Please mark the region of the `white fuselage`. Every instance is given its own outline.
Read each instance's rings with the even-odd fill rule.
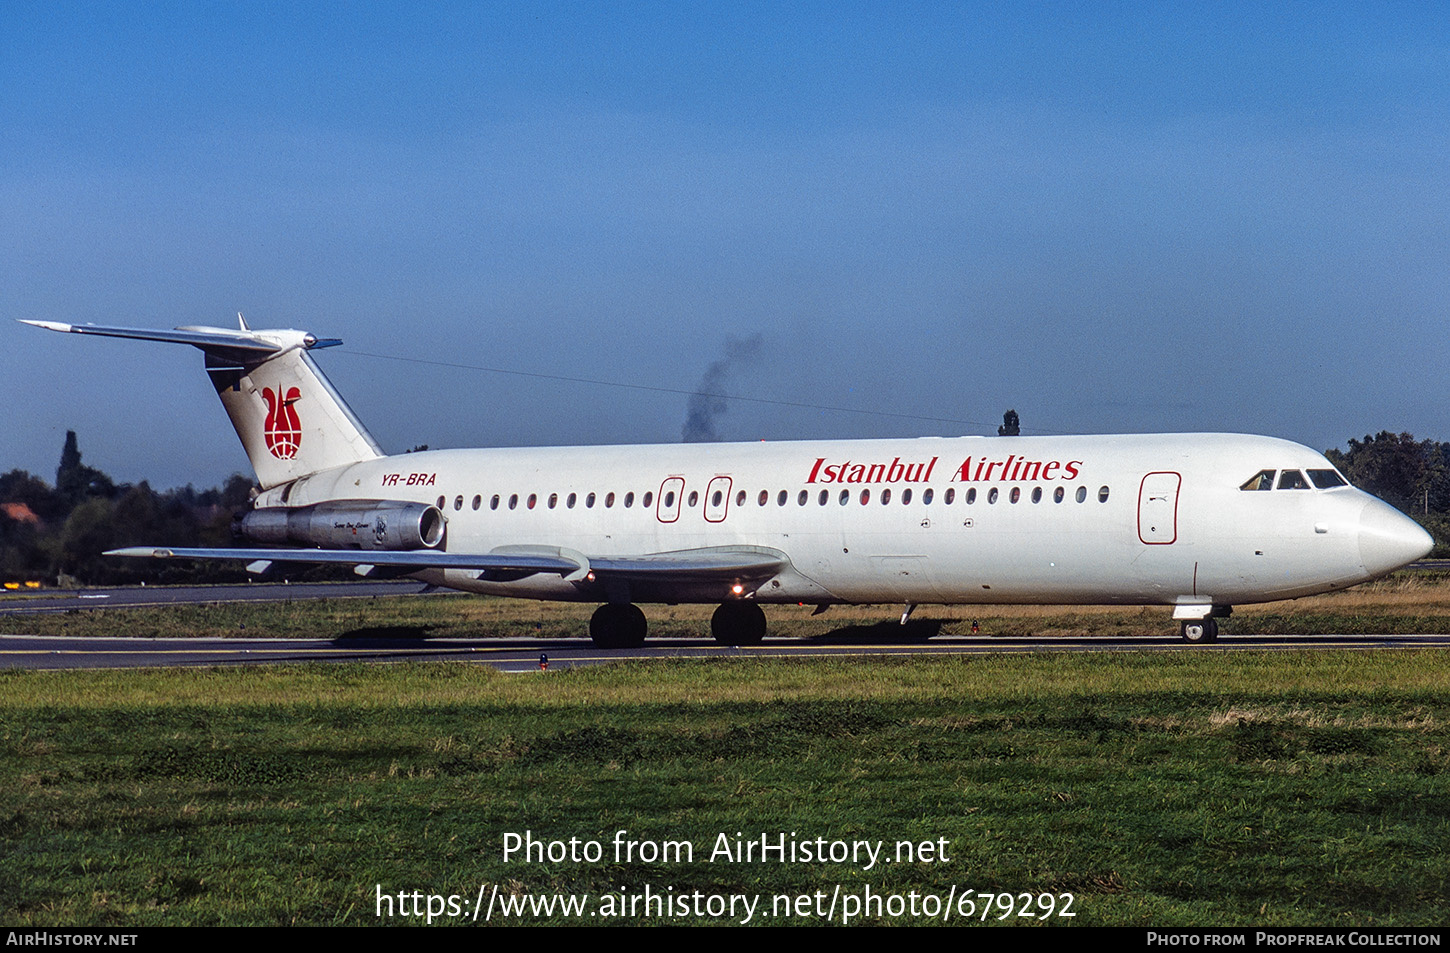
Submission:
[[[263,493],[257,506],[300,506],[332,500],[401,500],[436,504],[447,516],[445,551],[483,553],[524,543],[603,556],[677,552],[715,547],[764,547],[787,554],[791,566],[750,594],[759,603],[1064,603],[1226,605],[1284,599],[1342,588],[1383,574],[1428,552],[1430,538],[1412,521],[1377,499],[1348,485],[1255,491],[1240,489],[1258,471],[1332,471],[1322,454],[1286,440],[1233,434],[1184,434],[833,441],[434,451],[391,456],[324,471]],[[545,599],[595,599],[558,575],[542,573],[507,582],[479,580],[476,573],[432,568],[416,575],[438,584],[471,591]],[[634,593],[635,601],[694,601],[687,590]]]

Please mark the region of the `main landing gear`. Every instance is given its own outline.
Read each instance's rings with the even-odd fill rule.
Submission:
[[[711,625],[712,636],[721,644],[733,646],[760,644],[765,634],[767,625],[765,614],[758,604],[750,602],[721,603],[712,616]]]
[[[645,640],[648,624],[643,612],[636,605],[625,603],[616,604],[612,603],[600,606],[590,619],[590,635],[595,646],[602,649],[639,648]]]
[[[625,603],[600,605],[591,618],[589,629],[594,646],[603,649],[638,648],[644,643],[648,626],[644,613],[636,605]],[[727,602],[720,605],[711,618],[711,633],[720,644],[735,646],[760,644],[768,627],[765,614],[758,604],[751,602]]]

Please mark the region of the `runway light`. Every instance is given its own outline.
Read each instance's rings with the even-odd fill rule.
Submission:
[[[548,659],[547,654],[540,654],[539,661],[539,669],[542,671],[548,671]]]

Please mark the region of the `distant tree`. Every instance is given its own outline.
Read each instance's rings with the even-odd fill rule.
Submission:
[[[114,504],[104,497],[92,497],[79,504],[69,514],[57,538],[51,539],[54,550],[52,565],[55,576],[70,576],[84,583],[94,584],[112,581],[112,573],[101,553],[117,545],[114,530]]]
[[[89,497],[113,498],[116,494],[115,484],[106,474],[94,468],[82,464],[76,433],[68,430],[56,476],[56,492],[71,508]]]
[[[998,429],[998,436],[1016,436],[1020,435],[1020,422],[1019,417],[1016,411],[1009,409],[1003,416],[1003,423]]]
[[[83,464],[75,432],[68,430],[57,473],[58,488],[20,469],[0,474],[0,579],[7,581],[35,579],[86,585],[150,582],[238,581],[247,578],[242,568],[224,563],[113,559],[101,555],[105,550],[130,545],[225,546],[234,544],[233,523],[236,514],[249,508],[256,491],[251,477],[234,473],[222,486],[199,491],[190,485],[157,493],[145,480],[135,485],[118,485],[105,474]]]
[[[41,545],[41,534],[33,525],[9,519],[0,512],[0,580],[17,581],[40,578],[45,574],[46,554]]]
[[[1347,451],[1331,450],[1325,454],[1353,484],[1407,512],[1418,506],[1423,513],[1426,493],[1431,489],[1432,482],[1443,484],[1445,465],[1443,447],[1430,440],[1418,441],[1410,434],[1383,431],[1373,436],[1366,435],[1363,440],[1349,439]],[[1450,500],[1433,500],[1431,508],[1437,509]]]
[[[0,503],[21,503],[43,521],[48,522],[62,519],[68,511],[65,501],[43,480],[30,474],[26,471],[16,469],[0,476]]]
[[[225,481],[221,489],[219,503],[223,507],[229,510],[237,510],[249,507],[253,498],[254,485],[252,479],[240,473],[235,473]]]

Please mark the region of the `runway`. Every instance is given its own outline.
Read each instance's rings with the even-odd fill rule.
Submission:
[[[1223,636],[1213,645],[1191,645],[1176,638],[1005,638],[940,636],[929,641],[864,643],[853,640],[808,639],[768,639],[757,647],[726,647],[707,638],[652,640],[640,649],[599,650],[586,639],[350,639],[344,640],[83,638],[0,635],[0,669],[127,669],[161,667],[197,667],[311,662],[350,662],[461,661],[487,665],[509,672],[539,671],[542,656],[552,670],[621,661],[715,658],[823,658],[1119,651],[1206,652],[1349,649],[1356,650],[1450,648],[1450,635]]]

